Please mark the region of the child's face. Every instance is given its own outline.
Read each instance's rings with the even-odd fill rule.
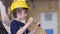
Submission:
[[[26,15],[27,16],[26,10],[24,8],[21,12],[21,13],[16,14],[19,15],[17,17],[22,20],[25,19]]]

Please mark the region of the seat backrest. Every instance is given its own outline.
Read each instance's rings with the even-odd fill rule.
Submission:
[[[0,21],[0,34],[8,34],[8,33],[4,27],[2,23],[2,21]]]

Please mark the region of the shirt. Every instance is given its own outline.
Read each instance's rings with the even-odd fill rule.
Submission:
[[[13,20],[11,24],[11,34],[16,34],[18,30],[24,26],[25,24],[16,20]],[[27,28],[23,34],[28,34],[29,32],[29,30]]]

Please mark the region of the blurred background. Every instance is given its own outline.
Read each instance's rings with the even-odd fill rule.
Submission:
[[[60,0],[25,0],[28,4],[31,10],[28,11],[28,16],[26,17],[27,19],[31,16],[34,18],[35,21],[40,21],[41,27],[40,28],[42,28],[43,30],[45,30],[46,34],[60,34]],[[9,13],[9,8],[12,2],[16,1],[16,0],[0,0],[1,1],[0,3],[2,2],[2,4],[0,4],[0,21],[4,21],[3,17],[4,18],[3,16],[5,15],[2,16],[2,13],[4,14],[4,12],[2,12],[2,10],[5,10],[5,11],[8,14],[9,17],[7,18],[5,17],[7,20],[6,21],[8,20],[8,18],[12,19],[10,18],[11,16],[9,16],[11,14]],[[9,22],[6,22],[4,23],[5,25],[3,25],[7,31],[10,34],[10,23]],[[29,27],[29,30],[31,31],[35,26],[34,22],[33,24],[31,24],[31,26]],[[1,9],[1,5],[3,4],[3,6],[5,7],[5,9]],[[36,34],[40,34],[40,31],[39,30],[36,32]],[[27,21],[25,19],[21,21],[24,22]],[[7,26],[7,27],[6,26]]]

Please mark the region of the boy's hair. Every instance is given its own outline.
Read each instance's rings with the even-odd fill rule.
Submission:
[[[15,19],[16,17],[17,19],[17,13],[20,13],[21,15],[22,10],[25,9],[25,12],[26,14],[28,9],[26,8],[17,8],[13,10],[12,13]]]

